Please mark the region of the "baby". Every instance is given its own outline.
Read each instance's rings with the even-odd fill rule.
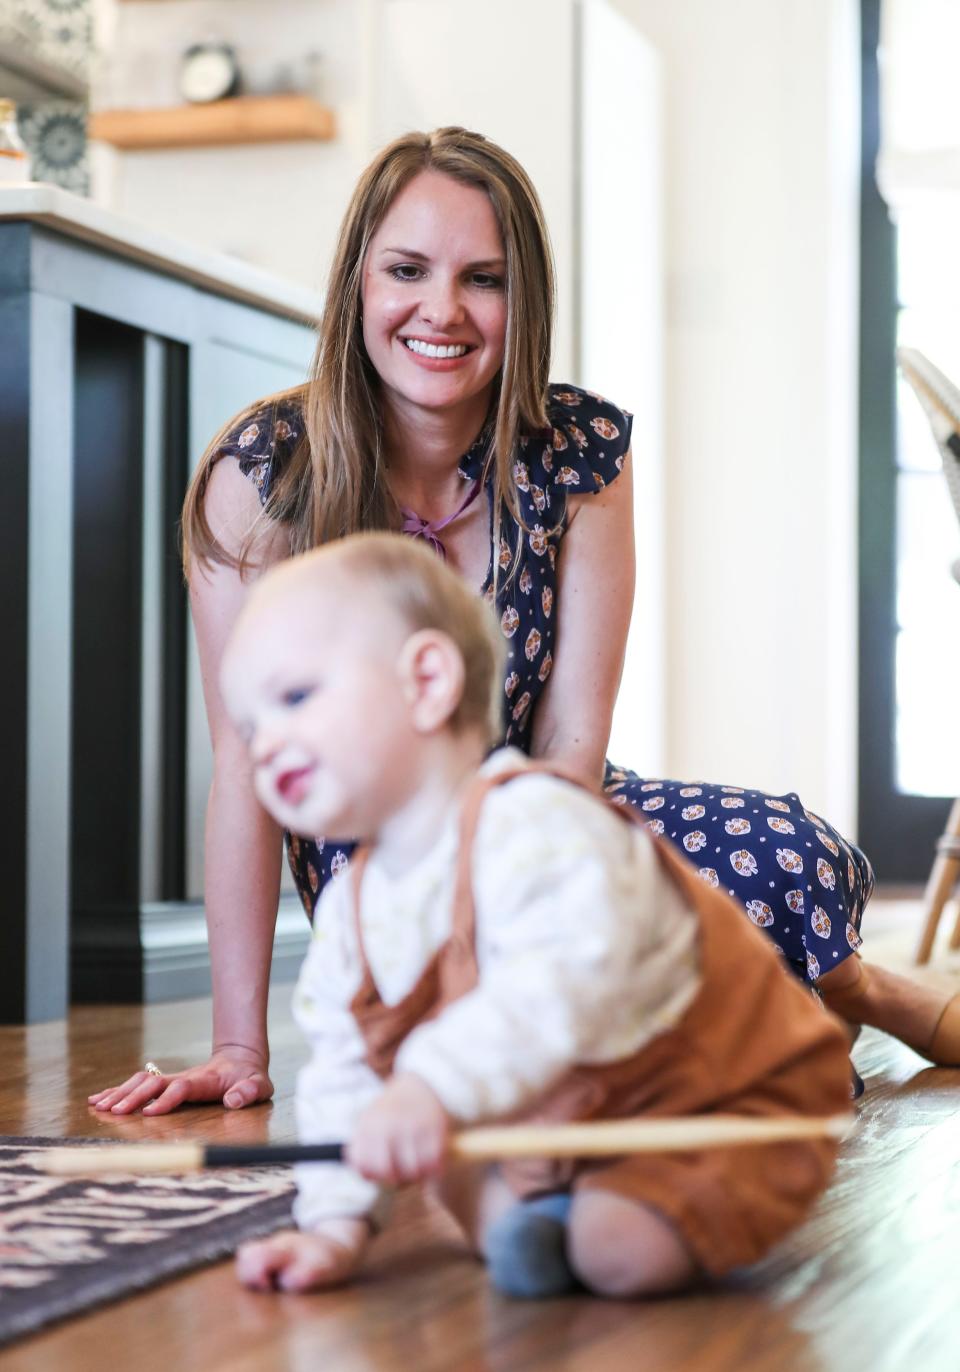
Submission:
[[[450,1130],[482,1121],[527,1118],[549,1121],[722,1112],[819,1115],[845,1110],[849,1093],[847,1040],[840,1027],[781,969],[774,951],[729,899],[602,798],[506,749],[486,755],[501,730],[502,641],[488,607],[434,554],[397,535],[356,535],[282,564],[257,583],[231,637],[222,666],[223,699],[249,747],[259,798],[277,821],[295,834],[361,838],[349,868],[322,893],[294,1007],[313,1052],[297,1083],[298,1126],[303,1140],[349,1139],[347,1163],[298,1168],[297,1230],[245,1245],[238,1254],[238,1277],[252,1287],[306,1290],[346,1281],[358,1270],[371,1237],[387,1220],[389,1187],[430,1177],[503,1292],[541,1297],[577,1287],[619,1297],[675,1290],[758,1259],[802,1218],[830,1176],[836,1146],[828,1140],[587,1161],[446,1167]]]

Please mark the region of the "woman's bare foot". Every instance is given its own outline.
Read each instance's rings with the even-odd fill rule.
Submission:
[[[242,1245],[237,1254],[235,1269],[239,1281],[253,1289],[301,1292],[325,1288],[345,1283],[358,1269],[368,1240],[369,1228],[364,1220],[345,1219],[327,1221],[318,1232],[285,1231]]]
[[[867,964],[852,956],[834,970],[819,979],[818,986],[825,1004],[850,1023],[874,1026],[898,1038],[919,1053],[942,1065],[960,1065],[960,1000],[951,993],[873,964]]]

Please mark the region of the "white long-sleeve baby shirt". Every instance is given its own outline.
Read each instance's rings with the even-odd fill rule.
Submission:
[[[481,807],[472,860],[479,980],[476,987],[410,1033],[399,1049],[394,1071],[415,1073],[431,1087],[455,1121],[468,1124],[522,1110],[574,1065],[614,1061],[631,1055],[678,1022],[699,987],[696,915],[658,862],[650,838],[585,791],[545,774],[530,773],[491,790]],[[382,1091],[384,1083],[365,1062],[365,1043],[349,1007],[362,981],[350,878],[339,875],[324,890],[315,915],[315,930],[295,995],[295,1015],[313,1050],[297,1084],[297,1123],[302,1141],[349,1139],[356,1117]],[[367,960],[383,1003],[396,1004],[411,990],[430,959],[450,935],[458,837],[454,813],[429,852],[399,877],[387,873],[372,852],[362,877],[360,921]],[[373,1214],[382,1198],[379,1189],[343,1165],[308,1165],[298,1169],[297,1223],[308,1229],[330,1216]],[[484,763],[485,775],[525,763],[514,750],[501,750]]]

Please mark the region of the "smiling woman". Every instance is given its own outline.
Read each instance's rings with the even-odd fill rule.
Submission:
[[[502,363],[506,331],[505,269],[498,224],[489,197],[481,190],[461,184],[435,172],[423,172],[398,195],[370,243],[364,275],[363,300],[363,337],[369,358],[394,404],[415,402],[418,394],[428,406],[447,405],[466,397],[484,395]],[[434,255],[392,244],[409,242],[429,243]],[[470,233],[466,242],[457,228],[469,225]],[[446,376],[449,383],[441,387],[431,378]],[[416,386],[418,370],[423,372],[422,385]],[[481,259],[471,257],[479,248]]]
[[[214,752],[214,775],[207,816],[205,889],[214,991],[214,1049],[207,1064],[170,1076],[135,1076],[90,1098],[99,1109],[163,1113],[190,1099],[219,1099],[234,1109],[271,1095],[265,1013],[281,860],[280,829],[257,803],[246,747],[227,716],[218,683],[224,644],[262,570],[286,557],[363,530],[405,531],[427,539],[494,609],[506,647],[499,739],[562,768],[637,812],[696,869],[706,883],[729,890],[802,979],[818,982],[824,997],[852,1022],[884,1026],[939,1061],[960,1062],[960,1028],[950,1029],[944,996],[895,978],[861,975],[859,925],[873,877],[865,857],[792,793],[774,798],[743,787],[644,779],[604,759],[633,600],[634,556],[629,414],[575,385],[549,385],[554,279],[548,238],[536,192],[515,158],[478,134],[449,128],[402,137],[381,152],[362,176],[345,215],[330,277],[312,374],[306,385],[253,404],[216,435],[193,480],[184,508],[185,558]],[[278,780],[290,863],[305,908],[312,917],[320,891],[349,862],[351,843],[318,834],[296,814],[303,781],[295,760]],[[305,662],[313,639],[348,635],[358,609],[347,587],[337,602],[287,619],[282,631],[302,646]]]

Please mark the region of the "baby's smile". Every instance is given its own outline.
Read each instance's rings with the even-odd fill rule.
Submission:
[[[285,770],[278,775],[275,782],[275,789],[282,800],[288,804],[299,805],[308,793],[310,779],[314,769],[313,764],[308,764],[299,767]]]

